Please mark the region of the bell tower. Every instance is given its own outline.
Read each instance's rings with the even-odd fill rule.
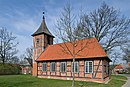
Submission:
[[[53,43],[53,39],[54,37],[48,29],[45,22],[45,18],[43,14],[43,17],[42,22],[40,26],[37,30],[37,31],[32,34],[33,38],[33,49],[34,47],[33,54],[33,68],[32,73],[33,71],[32,75],[34,76],[37,76],[37,65],[36,61],[35,61],[42,52],[46,49],[48,45],[52,45]],[[44,12],[43,13],[44,15]]]

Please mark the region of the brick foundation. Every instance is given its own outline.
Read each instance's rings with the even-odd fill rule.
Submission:
[[[100,79],[96,79],[84,78],[76,78],[75,76],[75,80],[78,81],[86,81],[91,82],[104,83],[109,80],[109,77],[105,78],[104,80]],[[51,76],[37,76],[40,78],[46,78],[51,79],[55,79],[68,80],[72,80],[72,77],[65,77]]]

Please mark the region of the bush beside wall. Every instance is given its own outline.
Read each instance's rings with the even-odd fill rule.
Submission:
[[[20,74],[20,70],[21,70],[20,66],[15,64],[0,64],[0,75],[11,75]]]

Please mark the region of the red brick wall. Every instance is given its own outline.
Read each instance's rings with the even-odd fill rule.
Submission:
[[[37,76],[37,63],[35,61],[42,52],[43,52],[44,48],[44,35],[37,35],[39,36],[34,36],[33,39],[34,50],[33,59],[33,73],[32,71],[33,76]],[[37,38],[39,38],[39,43],[37,45],[37,40],[36,42]]]
[[[22,74],[32,74],[32,70],[31,66],[21,66],[22,70]]]
[[[33,76],[37,76],[37,63],[35,61],[33,64],[32,74]]]
[[[37,76],[37,63],[35,61],[44,50],[48,45],[48,42],[47,37],[49,37],[50,43],[51,44],[53,44],[53,37],[51,37],[45,34],[41,34],[41,35],[34,36],[33,39],[34,55],[33,53],[33,74],[32,72],[33,76]],[[39,38],[39,44],[37,44],[37,38]]]

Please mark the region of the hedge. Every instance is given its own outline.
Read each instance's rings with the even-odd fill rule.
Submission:
[[[21,69],[19,65],[13,64],[0,64],[0,75],[11,75],[20,74]]]

